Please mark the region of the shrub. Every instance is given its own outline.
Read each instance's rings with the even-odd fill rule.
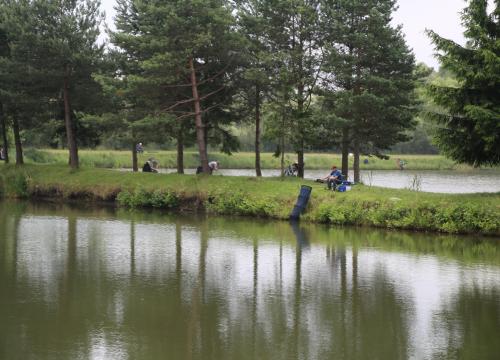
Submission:
[[[132,192],[125,190],[120,192],[117,196],[117,200],[120,205],[131,207],[150,207],[168,209],[176,208],[179,204],[179,199],[174,193],[163,190],[148,191],[142,188],[138,188]]]
[[[24,172],[20,171],[9,171],[4,173],[0,174],[0,194],[8,197],[27,198],[29,195],[29,186],[30,178],[28,174]]]
[[[209,211],[220,214],[245,215],[249,215],[267,217],[271,217],[275,216],[277,204],[261,199],[251,197],[241,192],[235,192],[230,194],[222,193],[210,193],[205,204],[206,209]]]

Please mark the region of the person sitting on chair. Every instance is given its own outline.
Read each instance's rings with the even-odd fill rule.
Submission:
[[[145,162],[142,169],[143,172],[152,172],[152,169],[150,161],[149,160]]]
[[[287,176],[295,176],[297,175],[298,167],[298,163],[292,163],[294,164],[290,164],[284,171],[284,175]]]
[[[329,190],[331,189],[335,190],[337,185],[341,184],[343,179],[343,177],[341,171],[337,169],[337,168],[334,164],[331,169],[331,173],[322,179],[327,182],[327,187]]]
[[[158,173],[158,162],[154,159],[151,158],[147,160],[143,166],[142,170],[143,172],[147,172]]]

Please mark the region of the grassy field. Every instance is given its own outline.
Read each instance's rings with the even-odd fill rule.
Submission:
[[[500,194],[436,194],[356,185],[351,192],[338,193],[325,190],[324,185],[295,178],[284,180],[277,178],[206,176],[117,172],[104,169],[86,168],[73,171],[66,166],[48,165],[28,165],[20,168],[11,165],[2,167],[0,174],[0,191],[7,197],[46,197],[58,199],[66,199],[115,201],[124,207],[149,207],[182,210],[202,210],[216,214],[240,215],[266,218],[287,219],[295,203],[301,184],[310,185],[313,189],[308,208],[302,219],[307,221],[343,225],[369,226],[453,233],[474,233],[500,235]]]
[[[391,155],[390,160],[384,160],[373,157],[362,157],[360,168],[366,170],[397,170],[396,159],[401,158],[407,163],[406,169],[413,170],[432,170],[471,169],[465,165],[458,165],[443,156],[437,155]],[[103,150],[79,150],[81,166],[104,168],[132,168],[131,151]],[[210,160],[218,160],[223,168],[230,169],[253,169],[255,164],[254,153],[248,152],[235,153],[231,155],[213,152],[209,156]],[[67,165],[68,161],[68,152],[64,150],[46,150],[26,149],[25,156],[27,163]],[[341,154],[311,153],[305,153],[305,163],[307,169],[328,169],[334,164],[340,167],[341,163]],[[142,165],[148,158],[153,157],[159,161],[161,168],[176,168],[176,153],[172,151],[147,151],[139,156],[139,164]],[[281,161],[270,153],[263,153],[261,163],[263,169],[278,169]],[[197,151],[185,151],[185,168],[194,168],[199,165],[199,157]],[[286,160],[288,164],[296,161],[296,154],[286,154]],[[350,158],[350,167],[352,167],[352,158]],[[367,165],[362,161],[368,160]]]

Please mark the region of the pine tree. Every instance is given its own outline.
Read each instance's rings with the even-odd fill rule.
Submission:
[[[4,154],[4,159],[5,163],[9,163],[9,146],[7,136],[7,122],[6,115],[4,111],[4,107],[2,99],[5,95],[4,92],[6,91],[5,86],[0,86],[0,130],[3,144]],[[0,26],[0,70],[4,62],[10,55],[10,49],[8,43],[7,32]],[[2,9],[2,5],[0,5],[0,12]]]
[[[98,88],[92,77],[93,72],[98,68],[98,63],[102,57],[103,47],[96,44],[100,22],[104,19],[99,9],[101,3],[97,0],[27,0],[25,1],[5,1],[10,12],[1,19],[8,30],[11,51],[10,58],[10,67],[16,75],[15,88],[11,95],[17,94],[16,100],[11,102],[15,114],[13,121],[14,135],[19,132],[18,116],[25,122],[38,120],[43,121],[47,120],[34,115],[38,107],[45,108],[53,99],[62,105],[71,167],[75,168],[79,166],[75,118],[75,112],[90,104],[94,107],[98,99]]]
[[[7,122],[11,125],[16,153],[16,164],[21,166],[24,162],[21,134],[22,130],[33,126],[35,115],[41,112],[41,94],[45,83],[40,76],[40,71],[30,65],[30,55],[23,50],[29,47],[27,38],[31,34],[19,30],[26,25],[25,18],[30,9],[29,4],[24,2],[10,1],[1,1],[0,6],[0,27],[3,34],[2,39],[2,56],[0,56],[0,100],[2,107],[2,128],[6,128]]]
[[[269,96],[271,88],[272,65],[272,56],[269,45],[265,40],[266,34],[266,24],[263,15],[262,0],[243,0],[237,2],[238,27],[243,36],[246,40],[245,62],[242,64],[243,72],[237,85],[239,89],[238,96],[241,100],[241,106],[237,109],[243,112],[244,116],[253,117],[253,121],[255,125],[255,164],[256,176],[262,176],[260,157],[260,149],[262,126],[262,107],[266,100]]]
[[[231,31],[234,21],[231,10],[224,1],[212,0],[183,1],[179,0],[159,1],[129,0],[120,0],[116,25],[117,31],[112,36],[112,41],[124,54],[129,64],[124,64],[125,73],[128,89],[136,95],[136,100],[141,102],[136,108],[148,107],[150,114],[168,114],[174,116],[177,123],[178,146],[183,137],[186,122],[194,118],[197,141],[201,164],[204,172],[209,173],[207,146],[211,139],[222,144],[225,151],[234,147],[234,140],[224,126],[230,119],[227,108],[231,99],[231,75],[237,65],[238,43],[238,34]]]
[[[334,113],[333,119],[342,131],[341,139],[342,153],[342,172],[347,175],[348,154],[351,150],[354,154],[354,181],[358,182],[360,178],[359,165],[359,157],[361,153],[376,154],[396,143],[405,139],[404,131],[413,126],[414,100],[414,58],[404,40],[400,27],[391,27],[391,16],[396,4],[396,0],[325,0],[323,4],[325,15],[324,30],[328,33],[327,60],[324,65],[324,71],[330,75],[326,87],[330,91],[329,100],[330,108]]]
[[[263,19],[262,23],[265,27],[263,40],[271,52],[274,65],[272,80],[275,90],[274,102],[280,102],[286,99],[290,121],[287,121],[293,135],[290,139],[291,144],[297,153],[298,163],[298,176],[304,177],[304,152],[317,135],[310,121],[312,114],[310,107],[313,95],[316,91],[320,74],[323,57],[322,47],[324,39],[321,25],[321,9],[319,0],[269,0],[265,1],[255,2]]]
[[[458,81],[458,87],[431,85],[428,89],[435,103],[443,108],[446,112],[428,113],[429,117],[439,124],[435,141],[442,152],[458,162],[465,163],[475,166],[500,164],[500,23],[500,2],[495,0],[493,13],[488,14],[487,9],[488,2],[484,0],[471,0],[463,12],[462,17],[467,43],[463,46],[442,37],[432,31],[427,32],[434,44],[438,52],[437,56],[443,68],[450,71]]]

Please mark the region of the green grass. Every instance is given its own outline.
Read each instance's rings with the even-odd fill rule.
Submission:
[[[295,178],[283,180],[276,178],[206,176],[117,172],[105,169],[83,168],[72,172],[67,166],[47,165],[28,165],[23,167],[3,166],[0,175],[0,190],[6,197],[45,197],[63,199],[78,199],[114,201],[125,207],[152,207],[185,210],[195,210],[200,209],[216,214],[241,215],[267,218],[286,219],[294,206],[301,184],[313,186],[310,204],[302,219],[312,222],[320,222],[339,225],[372,226],[386,228],[406,229],[452,233],[474,233],[500,235],[500,194],[438,194],[372,187],[360,185],[354,186],[352,191],[344,193],[335,193],[324,189],[324,185]]]
[[[407,162],[406,169],[413,170],[439,170],[462,169],[472,169],[465,165],[458,165],[443,156],[437,155],[391,155],[390,160],[384,160],[373,157],[362,157],[360,168],[366,170],[397,170],[396,159],[401,158]],[[132,168],[131,151],[103,150],[79,150],[81,166],[104,168]],[[219,160],[223,168],[230,169],[254,169],[255,160],[254,153],[248,152],[235,153],[231,155],[214,152],[209,155],[211,160]],[[68,161],[68,152],[64,150],[46,150],[26,149],[25,154],[27,163],[67,165]],[[306,153],[305,158],[306,169],[329,169],[334,164],[340,167],[341,163],[341,154]],[[139,156],[139,164],[142,165],[150,156],[159,160],[160,166],[166,168],[176,168],[176,151],[147,151]],[[271,153],[262,153],[261,167],[265,169],[278,169],[280,165],[280,159],[273,157]],[[185,168],[194,168],[199,165],[199,157],[197,151],[185,151]],[[292,163],[296,161],[296,154],[286,154],[286,163]],[[362,162],[365,158],[369,161],[367,165]],[[352,169],[352,157],[350,157],[350,166]]]

